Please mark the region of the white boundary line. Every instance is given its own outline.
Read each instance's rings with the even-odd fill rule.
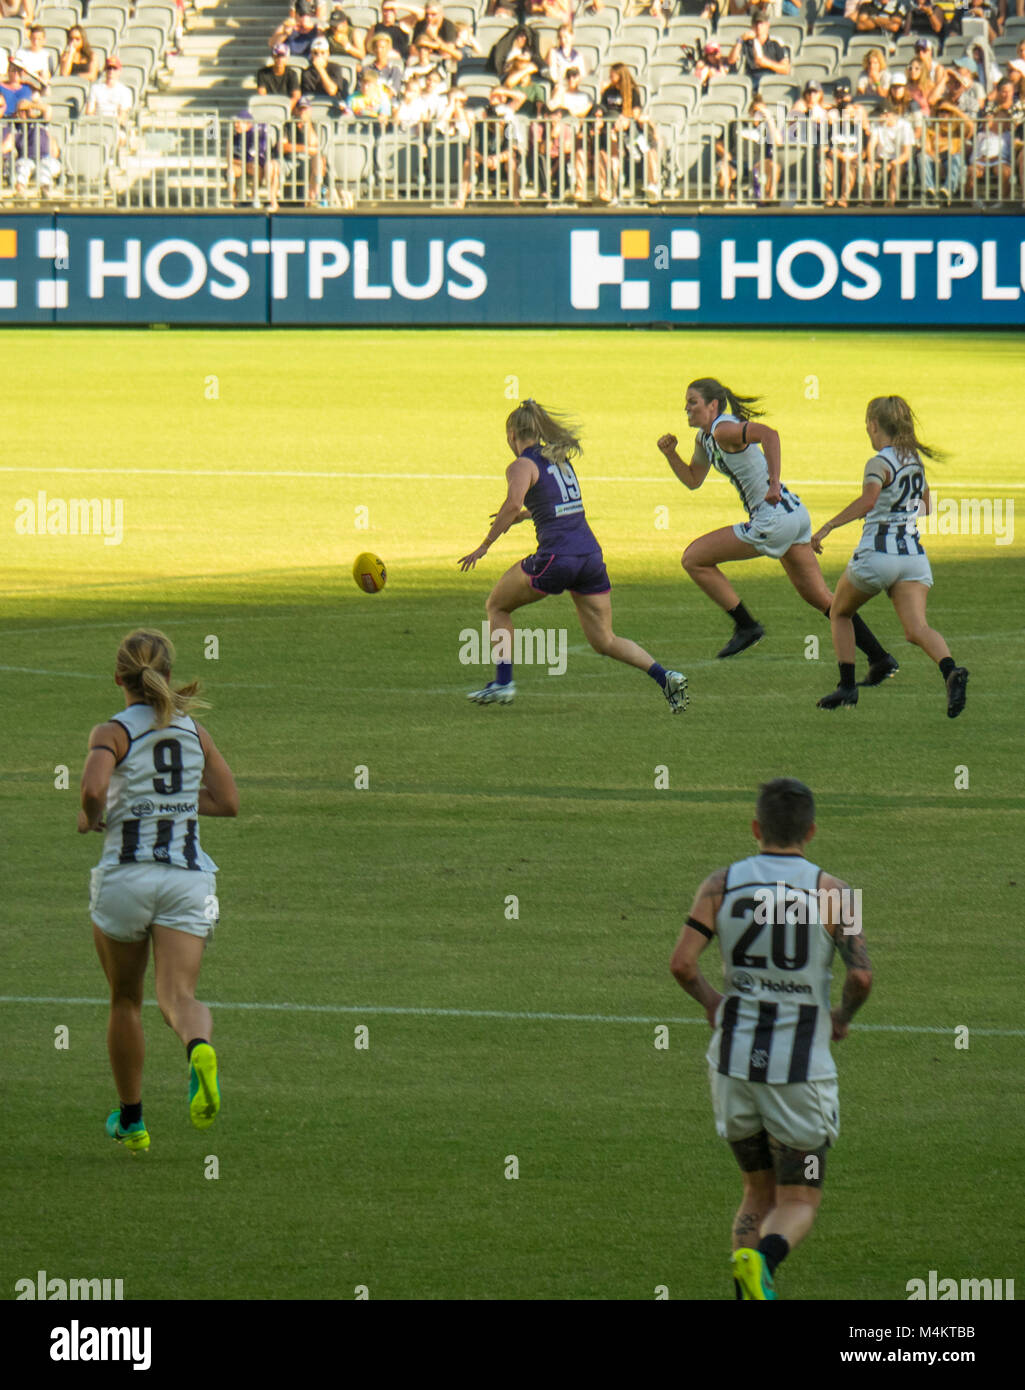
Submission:
[[[706,1020],[697,1017],[679,1018],[668,1016],[613,1016],[590,1014],[566,1014],[550,1012],[527,1012],[417,1007],[325,1005],[205,1001],[211,1009],[351,1015],[384,1015],[441,1018],[491,1019],[503,1021],[597,1023],[601,1024],[704,1025]],[[1025,1037],[1025,1030],[975,1028],[970,1025],[957,1025],[945,1028],[928,1026],[873,1024],[854,1024],[856,1031],[865,1031],[946,1036],[954,1034],[956,1027],[965,1026],[976,1036]],[[0,996],[0,1004],[81,1005],[107,1007],[110,1000],[79,997]],[[144,1000],[147,1006],[156,1007],[156,1000]]]
[[[501,474],[497,472],[486,475],[348,471],[137,468],[109,467],[93,468],[14,466],[0,466],[0,473],[18,473],[30,476],[54,474],[63,475],[161,476],[290,479],[338,479],[457,482],[476,481],[500,484]],[[634,477],[585,474],[586,483],[637,484],[667,484],[675,481],[670,473],[659,477]],[[945,488],[970,488],[978,492],[1000,494],[1008,490],[1025,490],[1025,483],[1008,483],[997,486],[974,481],[942,480]],[[843,487],[850,483],[849,479],[790,479],[788,483],[792,488],[813,486]]]

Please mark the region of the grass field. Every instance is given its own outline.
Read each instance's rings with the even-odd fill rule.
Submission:
[[[729,624],[679,569],[688,539],[740,518],[732,489],[718,477],[687,494],[653,446],[667,429],[686,437],[682,389],[701,374],[762,394],[783,441],[783,477],[821,524],[860,489],[866,400],[892,390],[913,401],[926,439],[950,451],[930,477],[940,495],[1022,499],[1023,480],[1007,418],[1025,372],[1022,338],[878,333],[133,332],[21,331],[0,334],[15,379],[1,479],[5,589],[0,656],[5,731],[3,1040],[8,1082],[0,1158],[14,1222],[0,1256],[0,1297],[24,1277],[122,1277],[126,1298],[353,1298],[596,1298],[725,1298],[738,1174],[711,1121],[700,1012],[668,975],[668,959],[699,880],[752,848],[749,827],[758,781],[781,773],[807,780],[819,797],[817,860],[861,889],[877,987],[838,1055],[842,1126],[816,1228],[778,1277],[784,1299],[901,1299],[912,1277],[1022,1277],[1020,1228],[1021,1012],[1021,544],[956,533],[926,538],[936,580],[929,615],[972,674],[966,714],[950,722],[936,668],[904,639],[885,599],[864,614],[902,663],[898,677],[837,716],[814,707],[836,681],[828,624],[799,600],[773,561],[734,567],[731,577],[769,635],[735,662],[714,661]],[[219,863],[222,919],[200,983],[214,1010],[225,1105],[208,1135],[188,1126],[183,1054],[154,1007],[146,1009],[148,1157],[133,1160],[102,1134],[114,1097],[104,1044],[105,987],[89,934],[86,887],[100,840],[75,836],[77,790],[88,730],[120,707],[111,672],[119,638],[140,624],[162,627],[178,645],[178,678],[203,677],[212,707],[204,719],[236,773],[243,803],[238,821],[204,821],[203,844]],[[509,393],[574,411],[584,422],[583,495],[613,578],[615,627],[690,675],[691,710],[672,718],[652,681],[589,651],[566,598],[531,607],[524,624],[569,629],[567,674],[522,668],[512,707],[479,709],[464,698],[487,672],[459,664],[460,631],[479,625],[489,585],[533,545],[520,526],[466,576],[454,561],[479,543],[502,497]],[[122,500],[124,540],[15,534],[17,503],[38,495]],[[349,569],[363,548],[386,558],[390,583],[379,597],[358,592]],[[823,570],[835,583],[857,539],[855,526],[829,537]]]

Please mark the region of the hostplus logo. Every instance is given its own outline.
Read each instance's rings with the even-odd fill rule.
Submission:
[[[620,230],[618,253],[602,252],[602,233],[592,229],[571,231],[570,239],[571,263],[571,305],[576,310],[597,310],[600,306],[600,294],[602,286],[619,287],[619,308],[630,311],[644,311],[651,308],[651,269],[666,270],[673,261],[696,262],[700,254],[700,236],[695,230],[677,229],[671,232],[668,246],[657,246],[653,257],[648,229],[635,228]],[[676,311],[697,310],[700,306],[700,282],[695,278],[680,278],[669,281],[669,307]],[[606,233],[606,243],[612,240]]]
[[[68,270],[68,237],[65,231],[42,227],[36,231],[36,257],[46,264],[46,271],[36,281],[36,307],[42,309],[63,309],[68,307],[68,281],[59,272]],[[8,262],[15,263],[18,257],[18,230],[0,228],[0,310],[18,308],[18,281],[3,274]]]

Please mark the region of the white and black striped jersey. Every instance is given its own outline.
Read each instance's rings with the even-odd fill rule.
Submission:
[[[917,522],[920,502],[926,487],[924,467],[917,453],[898,455],[893,447],[888,445],[881,449],[871,462],[877,457],[886,464],[891,480],[883,486],[874,506],[865,518],[858,549],[870,549],[892,555],[923,555],[925,551],[919,536]]]
[[[781,1084],[834,1077],[837,1073],[829,1047],[831,1036],[830,993],[833,938],[820,921],[818,892],[821,870],[798,854],[759,854],[728,866],[724,894],[715,925],[724,964],[724,997],[717,1010],[716,1025],[706,1058],[720,1073],[745,1080]]]
[[[713,421],[709,430],[698,432],[697,441],[713,467],[731,480],[750,517],[764,503],[769,484],[768,464],[760,445],[752,442],[739,452],[726,452],[719,447],[714,438],[714,431],[720,423],[743,423],[737,416],[723,412]],[[779,505],[788,513],[800,505],[800,499],[781,484],[782,500]]]
[[[152,707],[138,702],[112,716],[111,722],[120,724],[130,736],[129,751],[114,768],[107,793],[106,834],[100,866],[134,863],[159,863],[186,869],[216,872],[217,866],[199,846],[198,801],[205,759],[194,719],[177,714],[169,726],[157,729]]]

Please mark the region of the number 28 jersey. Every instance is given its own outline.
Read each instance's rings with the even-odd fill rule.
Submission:
[[[830,991],[834,939],[820,922],[818,890],[821,870],[798,854],[759,854],[728,866],[724,894],[715,925],[724,965],[724,997],[716,1013],[716,1025],[706,1059],[722,1074],[751,1081],[779,1084],[826,1079],[837,1075],[829,1045],[831,1040]]]
[[[921,460],[916,453],[899,455],[892,446],[884,446],[869,464],[882,460],[890,480],[883,485],[874,506],[866,516],[858,547],[859,551],[871,550],[892,555],[921,555],[925,553],[918,531],[919,504],[926,487],[924,468]]]
[[[600,545],[586,521],[579,483],[570,463],[559,465],[546,458],[539,444],[525,449],[523,456],[532,460],[538,468],[539,478],[526,493],[524,503],[535,526],[538,550],[568,555],[587,555],[600,550]]]
[[[157,863],[189,870],[216,872],[217,866],[199,846],[198,799],[205,759],[194,719],[177,714],[169,726],[157,729],[153,707],[138,702],[111,717],[127,731],[131,743],[127,753],[113,771],[108,788],[106,811],[106,835],[100,866],[134,863]]]

